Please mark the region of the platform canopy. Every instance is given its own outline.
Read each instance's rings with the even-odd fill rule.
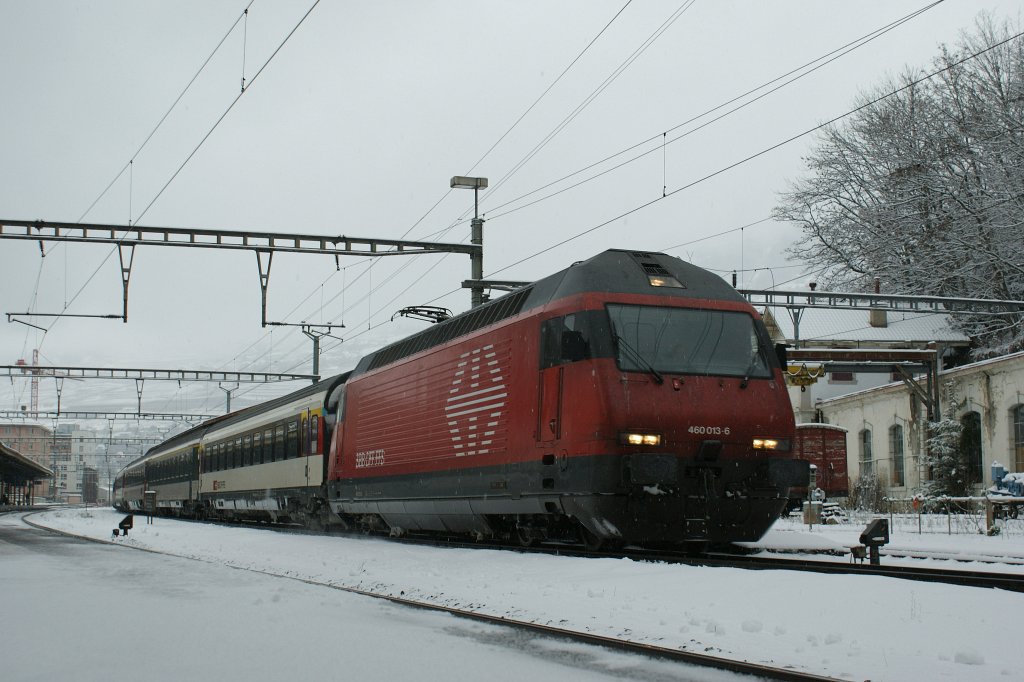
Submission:
[[[53,472],[48,468],[37,463],[1,442],[0,443],[0,480],[9,484],[18,485],[45,478],[53,478]]]

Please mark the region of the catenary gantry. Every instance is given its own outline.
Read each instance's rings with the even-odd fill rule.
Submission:
[[[56,376],[62,379],[70,378],[157,380],[256,383],[267,383],[297,380],[317,380],[316,375],[282,373],[236,372],[201,370],[185,370],[79,367],[46,367],[27,365],[0,365],[0,376],[20,376],[26,374],[38,374],[46,376]]]
[[[7,313],[9,321],[16,317],[85,317],[119,319],[128,322],[128,288],[136,246],[160,246],[246,250],[256,252],[262,298],[262,325],[274,324],[267,321],[266,304],[273,254],[280,252],[330,255],[336,258],[343,255],[376,257],[433,253],[467,253],[471,258],[474,274],[482,267],[482,241],[470,244],[427,242],[357,237],[343,235],[333,236],[271,232],[140,226],[0,219],[0,239],[36,241],[45,256],[45,242],[71,242],[116,245],[119,253],[123,292],[123,314],[87,315],[63,313]]]
[[[176,370],[141,368],[54,367],[46,367],[31,365],[0,365],[0,375],[13,377],[22,375],[53,376],[57,383],[57,412],[61,414],[60,403],[64,379],[108,379],[135,380],[138,400],[136,413],[142,413],[142,396],[143,388],[145,380],[244,383],[267,383],[298,380],[319,381],[317,375],[277,373],[211,371],[209,370]]]
[[[170,413],[135,412],[70,411],[60,411],[0,410],[0,419],[7,419],[54,420],[58,419],[79,420],[134,421],[163,421],[198,422],[212,418],[217,415],[207,414],[192,414]]]
[[[817,291],[737,290],[754,306],[784,307],[788,309],[823,308],[865,310],[877,310],[947,314],[967,314],[1000,315],[1024,312],[1024,301],[885,294]]]
[[[821,363],[822,368],[830,372],[874,372],[891,373],[899,377],[925,405],[930,419],[940,418],[938,391],[939,352],[935,345],[917,350],[862,349],[856,350],[829,348],[801,349],[800,324],[803,313],[808,308],[897,312],[910,312],[928,314],[1018,315],[1024,312],[1024,301],[923,296],[871,293],[815,291],[737,290],[754,306],[786,309],[793,323],[795,349],[788,352],[792,361]],[[923,374],[927,385],[921,386],[914,378],[914,374]]]

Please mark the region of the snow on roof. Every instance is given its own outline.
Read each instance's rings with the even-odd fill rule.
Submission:
[[[992,365],[1000,364],[1024,358],[1024,351],[1020,351],[1014,353],[986,359],[952,368],[941,372],[945,376],[972,371]]]
[[[934,341],[943,344],[967,345],[970,340],[968,336],[952,328],[950,315],[913,312],[887,312],[887,327],[873,327],[869,322],[869,311],[805,308],[800,320],[800,338],[801,342],[826,341],[848,341],[894,343],[902,343],[918,345]],[[782,336],[789,341],[795,338],[793,321],[788,312],[779,308],[764,311],[764,316],[771,319]]]
[[[839,431],[846,433],[849,430],[840,426],[829,424],[814,422],[809,422],[807,423],[802,423],[796,424],[796,428],[816,428]]]
[[[1015,362],[1024,359],[1024,351],[958,366],[947,370],[940,370],[940,377],[969,373],[989,366]],[[903,390],[905,386],[903,382],[899,381],[880,386],[872,387],[861,390],[822,400],[822,404],[840,403],[851,398],[858,398],[866,394],[879,393],[886,391]]]

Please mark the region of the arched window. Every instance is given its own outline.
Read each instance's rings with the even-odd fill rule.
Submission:
[[[981,483],[983,479],[982,474],[982,461],[981,416],[979,412],[970,412],[961,417],[962,433],[960,443],[960,448],[967,466],[968,478],[968,483]]]
[[[904,472],[904,431],[902,426],[898,424],[889,428],[889,447],[893,470],[892,484],[897,487],[901,487],[905,485]]]
[[[871,434],[870,429],[865,429],[860,432],[860,473],[862,478],[868,477],[873,475],[873,460]]]
[[[1020,404],[1011,409],[1012,439],[1015,456],[1015,466],[1014,471],[1019,472],[1024,471],[1024,404]]]

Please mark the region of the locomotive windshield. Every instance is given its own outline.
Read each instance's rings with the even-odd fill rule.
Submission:
[[[607,308],[611,323],[618,366],[626,371],[651,371],[668,373],[770,378],[771,371],[765,352],[765,345],[751,315],[740,312],[691,309],[670,307],[609,304]]]

